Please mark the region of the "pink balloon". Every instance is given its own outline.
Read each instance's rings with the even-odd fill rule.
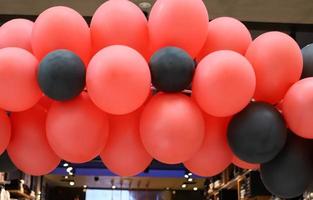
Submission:
[[[293,132],[301,137],[307,138],[309,139],[313,139],[313,112],[312,108],[313,104],[312,105],[313,99],[313,77],[307,78],[301,80],[297,82],[289,89],[284,98],[282,108],[283,114],[289,127]]]
[[[252,65],[256,75],[256,88],[254,98],[258,101],[263,101],[274,104],[280,102],[291,85],[300,79],[301,73],[302,73],[303,63],[301,51],[297,43],[287,34],[279,32],[269,32],[261,35],[252,42],[247,51],[246,56]]]
[[[183,162],[190,159],[200,148],[204,138],[205,124],[200,110],[190,98],[183,94],[177,93],[170,94],[164,93],[160,93],[151,98],[151,99],[144,108],[140,121],[140,132],[142,141],[146,149],[151,156],[160,161],[169,164],[175,164]]]
[[[59,49],[66,49],[72,51],[78,55],[84,61],[87,66],[90,58],[91,44],[90,31],[88,25],[84,19],[79,13],[74,10],[70,8],[61,6],[56,6],[58,7],[53,7],[46,10],[40,14],[35,22],[32,35],[32,45],[33,51],[35,56],[40,60],[47,54],[52,51]]]
[[[31,42],[31,37],[33,26],[34,23],[32,21],[24,19],[14,19],[7,22],[1,26],[0,31],[0,48],[11,47],[15,47],[22,48],[29,51],[30,52],[32,51]]]
[[[208,27],[209,17],[205,6],[202,0],[183,0],[183,4],[181,0],[157,0],[152,9],[150,14],[148,23],[149,27],[150,39],[153,51],[155,51],[163,47],[170,46],[175,46],[183,49],[189,53],[193,58],[198,54],[205,42],[207,35],[208,31]]]
[[[253,170],[258,169],[260,168],[260,164],[247,163],[247,162],[240,160],[237,156],[233,155],[232,162],[235,165],[240,168],[245,169],[251,169]]]
[[[13,47],[8,47],[6,48],[0,49],[0,92],[0,107],[6,110],[15,112],[27,110],[36,104],[41,98],[42,94],[37,81],[37,72],[38,62],[36,58],[29,52],[24,49]]]
[[[107,144],[104,149],[100,155],[105,165],[109,169],[114,173],[120,176],[134,176],[144,171],[148,167],[152,160],[152,157],[148,154],[143,145],[140,137],[139,128],[139,119],[142,109],[134,112],[126,115],[109,115],[110,127],[110,132]]]
[[[60,102],[54,102],[48,112],[46,123],[47,136],[49,143],[58,156],[67,161],[74,163],[83,163],[91,160],[100,154],[106,144],[109,132],[109,125],[107,115],[94,105],[86,93],[82,93],[81,95],[70,101]]]
[[[112,45],[123,45],[128,46],[138,51],[143,55],[147,55],[148,41],[148,29],[147,20],[145,16],[138,6],[130,1],[127,0],[119,1],[110,0],[101,5],[96,11],[92,19],[90,27],[91,31],[91,35],[94,54],[100,50],[105,47]]]
[[[227,129],[229,118],[218,118],[211,116],[207,115],[205,116],[206,124],[206,132],[204,142],[201,148],[191,159],[186,162],[184,162],[184,166],[189,170],[195,174],[206,177],[209,176],[214,176],[220,173],[224,170],[230,165],[232,158],[232,152],[228,146],[227,139]]]
[[[4,152],[8,145],[11,137],[11,125],[10,120],[6,112],[0,109],[0,125],[1,123],[0,130],[0,155]]]
[[[246,26],[238,20],[234,18],[228,17],[222,17],[212,20],[209,24],[209,29],[207,39],[205,44],[197,57],[199,61],[209,54],[215,51],[222,50],[230,50],[235,51],[243,55],[245,54],[247,49],[252,41],[252,38],[250,33]]]
[[[40,106],[35,106],[27,111],[14,113],[11,114],[12,130],[12,137],[9,145],[7,150],[10,158],[16,167],[22,171],[26,173],[31,175],[38,176],[44,175],[49,173],[57,167],[60,162],[60,158],[55,154],[49,145],[46,136],[45,125],[46,115],[46,111]]]
[[[199,105],[207,114],[219,117],[223,117],[230,116],[242,110],[250,101],[253,96],[255,88],[255,75],[252,67],[248,60],[237,52],[226,50],[222,50],[210,54],[203,59],[197,66],[192,85],[192,94]]]
[[[149,67],[145,59],[136,51],[126,46],[114,45],[103,49],[96,54],[92,59],[89,64],[87,72],[86,83],[89,95],[93,102],[100,108],[106,112],[113,114],[120,115],[131,113],[143,105],[150,92],[151,80]]]

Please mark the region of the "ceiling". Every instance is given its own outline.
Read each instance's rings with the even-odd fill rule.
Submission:
[[[70,177],[67,179],[64,178],[64,176],[56,175],[48,175],[44,177],[47,183],[52,186],[68,187],[79,187],[83,188],[84,185],[88,186],[88,188],[92,188],[111,189],[113,185],[118,189],[137,190],[193,190],[195,186],[200,190],[204,190],[204,185],[205,179],[203,178],[193,177],[192,182],[188,182],[184,177],[180,178],[166,178],[144,177],[129,177],[107,176],[98,176],[99,180],[95,180],[95,176],[80,176]],[[70,186],[69,184],[70,181],[74,181],[76,185]],[[181,188],[184,183],[186,184],[187,188]]]
[[[260,22],[283,23],[313,24],[313,0],[272,0],[272,1],[256,0],[204,0],[210,15],[210,18],[215,18],[221,16],[230,16],[246,22]],[[0,15],[37,15],[46,9],[52,6],[62,5],[71,7],[75,9],[85,16],[92,16],[97,7],[102,4],[105,0],[52,0],[1,0]],[[156,0],[132,0],[138,5],[143,2],[153,4]],[[149,11],[150,8],[143,8]]]

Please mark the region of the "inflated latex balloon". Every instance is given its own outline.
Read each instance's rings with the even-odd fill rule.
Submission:
[[[157,160],[169,164],[175,164],[187,161],[201,148],[205,133],[205,123],[200,109],[186,95],[177,93],[173,94],[160,93],[150,99],[145,107],[141,116],[140,127],[140,132],[142,141],[146,149],[151,156]]]
[[[195,68],[195,64],[192,58],[182,49],[174,47],[166,47],[159,50],[154,54],[150,60],[149,64],[152,78],[152,83],[158,90],[166,92],[179,92],[183,90],[188,88],[193,78]]]
[[[181,0],[157,0],[153,7],[149,16],[149,23],[148,21],[149,28],[151,48],[153,52],[163,47],[170,46],[175,46],[183,49],[189,53],[193,58],[197,55],[203,46],[205,42],[207,36],[209,19],[207,11],[205,6],[202,0],[184,0],[183,4]]]
[[[306,138],[313,139],[313,113],[312,109],[313,91],[313,77],[309,78],[306,78],[296,83],[289,89],[284,98],[283,105],[283,113],[289,127],[294,133],[302,137]]]
[[[3,172],[9,173],[17,170],[17,169],[10,159],[8,154],[6,150],[1,156],[0,154],[0,171]]]
[[[301,49],[303,60],[303,69],[302,73],[301,78],[313,77],[313,45],[311,44],[308,45]]]
[[[1,48],[10,47],[15,47],[22,48],[30,52],[32,51],[31,42],[31,37],[33,26],[34,23],[32,21],[24,19],[14,19],[7,22],[1,26],[0,33],[0,50]]]
[[[219,17],[209,22],[209,26],[207,39],[205,44],[197,57],[199,61],[207,55],[215,51],[222,50],[230,50],[235,51],[243,55],[245,55],[247,49],[252,41],[252,38],[250,33],[246,26],[238,20],[234,18],[228,17]]]
[[[0,155],[4,152],[8,145],[11,137],[11,125],[10,120],[6,112],[0,109],[0,125],[1,123],[0,130]]]
[[[205,57],[198,65],[196,69],[192,85],[192,94],[202,110],[203,110],[208,114],[219,117],[223,117],[230,116],[242,110],[250,101],[254,94],[256,78],[252,66],[245,57],[233,51],[225,50],[221,50],[213,53]]]
[[[201,148],[191,159],[184,163],[184,165],[188,170],[197,175],[208,177],[214,176],[220,173],[228,167],[231,163],[232,157],[232,153],[229,147],[228,148],[226,133],[227,135],[227,129],[229,118],[218,118],[206,115],[205,117],[206,123],[206,129],[205,138]]]
[[[243,169],[250,169],[255,170],[260,168],[260,165],[258,164],[249,163],[241,160],[235,155],[233,155],[232,159],[232,163],[236,166]]]
[[[284,96],[291,85],[298,81],[301,75],[303,62],[302,59],[301,51],[297,43],[287,34],[279,32],[269,32],[261,35],[252,42],[247,51],[246,56],[253,66],[256,76],[256,88],[254,98],[259,101],[263,101],[274,104],[279,102]]]
[[[54,170],[60,162],[60,158],[55,154],[49,145],[46,136],[45,125],[46,115],[46,111],[40,106],[35,106],[27,111],[14,113],[11,114],[12,130],[12,137],[9,145],[7,149],[9,156],[16,167],[25,173],[30,175],[39,176],[47,174]]]
[[[84,93],[70,101],[62,102],[54,102],[48,112],[46,123],[47,136],[49,143],[58,156],[64,160],[74,163],[83,163],[91,160],[100,154],[106,143],[109,131],[109,125],[107,115],[94,105],[86,94]]]
[[[134,112],[126,115],[110,115],[109,120],[110,132],[107,144],[104,149],[100,155],[106,167],[111,171],[116,174],[120,176],[134,176],[144,171],[152,161],[152,157],[148,154],[143,145],[140,137],[139,128],[139,119],[142,109]]]
[[[90,27],[92,42],[92,46],[94,54],[95,53],[105,47],[112,45],[123,45],[128,46],[136,50],[145,56],[147,54],[148,46],[148,29],[147,20],[144,14],[137,5],[128,0],[118,1],[114,0],[110,0],[101,5],[96,11],[92,19]]]
[[[49,109],[51,106],[53,102],[53,100],[46,96],[41,96],[43,97],[39,100],[38,104],[47,110],[49,110]]]
[[[103,49],[94,56],[90,62],[87,72],[87,80],[86,78],[87,89],[91,99],[97,106],[106,112],[113,114],[122,115],[132,112],[139,108],[145,101],[148,96],[150,91],[151,79],[149,67],[144,58],[136,51],[126,46],[114,45]]]
[[[85,86],[85,82],[86,72],[84,64],[82,60],[74,53],[70,51],[66,50],[56,50],[46,55],[40,62],[37,77],[38,82],[41,89],[45,95],[55,100],[62,101],[69,100],[74,98],[80,94],[83,90]]]
[[[271,105],[267,103],[259,102],[252,102],[243,110],[239,113],[234,116],[231,121],[228,128],[228,143],[234,154],[240,159],[247,162],[252,163],[263,163],[267,162],[271,160],[281,151],[284,146],[287,136],[287,129],[283,118],[277,109]]]
[[[38,62],[36,58],[29,52],[20,48],[11,47],[7,48],[0,49],[0,88],[1,92],[0,97],[0,108],[10,111],[21,111],[29,109],[39,101],[42,95],[39,87],[37,82],[36,75]]]
[[[77,54],[84,62],[87,65],[90,59],[91,45],[90,31],[88,25],[84,19],[79,13],[74,10],[70,8],[61,6],[53,7],[46,10],[40,14],[36,20],[33,28],[32,39],[32,46],[34,55],[40,60],[50,52],[59,49],[67,49]]]
[[[279,197],[284,198],[293,198],[301,195],[308,187],[312,181],[313,177],[313,173],[312,146],[312,141],[301,138],[290,134],[287,141],[286,145],[282,151],[271,161],[267,163],[261,165],[261,177],[264,184],[267,189],[273,194]]]

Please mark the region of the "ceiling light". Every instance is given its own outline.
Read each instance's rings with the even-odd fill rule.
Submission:
[[[192,176],[193,174],[192,173],[188,173],[188,176]]]
[[[69,175],[72,176],[73,176],[73,172],[69,172]]]
[[[64,163],[63,166],[64,167],[68,167],[70,165],[68,163]]]
[[[189,177],[186,173],[184,176],[187,180]]]
[[[114,185],[112,185],[112,189],[116,189],[116,186]]]
[[[188,186],[186,184],[181,184],[183,185],[180,187],[185,188]]]
[[[69,167],[65,170],[69,173],[73,170],[73,167]]]
[[[74,181],[70,181],[69,184],[70,186],[74,186],[75,184],[75,182]]]
[[[170,188],[168,187],[166,187],[166,190],[170,190]]]
[[[192,178],[188,178],[188,182],[192,182],[194,180]]]
[[[87,185],[83,185],[83,188],[87,188]]]
[[[194,187],[193,190],[196,191],[199,189],[196,187]]]
[[[63,177],[66,179],[68,179],[68,176]]]

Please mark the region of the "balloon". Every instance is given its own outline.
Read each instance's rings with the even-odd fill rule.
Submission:
[[[304,192],[312,181],[313,177],[312,146],[312,142],[290,134],[287,141],[286,145],[283,150],[279,153],[277,157],[271,161],[267,163],[261,165],[261,177],[264,184],[267,189],[273,194],[282,198],[291,198],[299,196],[304,193]]]
[[[88,25],[84,19],[79,13],[74,10],[70,8],[61,6],[53,7],[46,10],[40,14],[36,20],[33,28],[32,41],[31,39],[33,51],[35,56],[40,60],[50,52],[55,50],[62,49],[67,49],[74,52],[76,54],[83,60],[86,65],[88,64],[90,58],[91,44],[90,31]]]
[[[105,165],[109,169],[114,173],[120,176],[134,176],[144,171],[152,161],[152,157],[148,154],[143,145],[140,138],[139,127],[139,119],[142,109],[126,115],[109,115],[110,133],[107,144],[100,155]]]
[[[31,42],[31,37],[33,26],[34,23],[32,21],[24,19],[14,19],[7,22],[1,26],[0,33],[0,50],[1,48],[10,47],[15,47],[22,48],[30,52],[32,51]]]
[[[46,96],[42,96],[42,97],[38,103],[38,104],[44,108],[45,108],[46,111],[50,109],[48,108],[50,108],[52,103],[53,103],[53,100],[49,98]]]
[[[10,140],[11,134],[11,125],[10,120],[6,112],[0,109],[0,143],[0,155],[4,152],[8,145]]]
[[[3,172],[9,173],[10,172],[16,171],[17,169],[13,163],[12,162],[8,155],[7,151],[6,151],[1,155],[0,156],[0,171]]]
[[[55,154],[49,145],[46,136],[45,128],[46,112],[41,106],[36,106],[26,111],[14,113],[11,114],[12,130],[12,137],[9,145],[7,149],[10,158],[17,168],[26,173],[31,175],[38,176],[44,175],[49,173],[57,167],[60,162],[60,158]]]
[[[250,169],[255,170],[260,168],[260,165],[258,164],[248,163],[239,159],[236,155],[233,155],[232,159],[232,163],[236,166],[243,169]]]
[[[95,53],[105,47],[112,45],[123,45],[128,46],[136,50],[142,54],[142,55],[146,55],[148,46],[148,29],[147,20],[144,14],[137,5],[129,1],[118,1],[110,0],[101,5],[96,11],[92,19],[90,27],[93,49]]]
[[[87,87],[90,97],[95,104],[104,111],[112,114],[121,115],[132,112],[139,108],[145,101],[149,94],[151,82],[149,67],[144,58],[137,52],[129,47],[119,45],[115,45],[103,49],[94,56],[89,64],[86,81]]]
[[[152,78],[152,83],[158,90],[166,92],[179,92],[183,90],[188,88],[191,83],[193,76],[195,68],[195,64],[192,58],[188,54],[188,53],[183,50],[179,48],[173,47],[167,47],[161,49],[154,54],[151,59],[149,64]]]
[[[261,35],[252,42],[247,51],[246,56],[251,63],[256,74],[256,88],[254,98],[259,101],[263,101],[274,104],[279,102],[284,96],[290,86],[297,81],[298,81],[301,75],[303,62],[302,59],[301,51],[297,43],[287,34],[279,32],[269,32]]]
[[[193,81],[192,88],[193,94],[196,101],[203,110],[208,114],[218,117],[223,117],[230,116],[242,110],[250,101],[253,95],[255,88],[255,75],[251,65],[241,54],[228,50],[221,51],[218,51],[211,54],[204,58],[197,66]]]
[[[177,164],[188,160],[200,149],[203,142],[205,131],[205,123],[201,112],[195,104],[188,97],[183,94],[178,93],[170,94],[160,93],[151,98],[151,99],[145,107],[140,119],[140,132],[142,141],[146,149],[151,156],[159,161],[169,164]]]
[[[106,143],[108,137],[109,129],[108,119],[105,113],[100,110],[92,103],[87,94],[84,93],[70,101],[62,102],[54,102],[48,112],[46,123],[47,137],[49,143],[58,156],[67,161],[74,163],[83,163],[91,160],[100,154]]]
[[[37,76],[38,82],[41,89],[44,93],[46,95],[54,100],[63,101],[72,99],[79,95],[83,90],[85,86],[85,80],[86,72],[84,64],[78,56],[72,52],[67,50],[57,50],[47,54],[40,63]]]
[[[227,126],[230,118],[218,118],[206,115],[205,117],[206,123],[206,132],[204,141],[200,150],[189,160],[184,163],[184,166],[191,172],[200,176],[209,177],[214,176],[220,173],[226,169],[230,165],[232,157],[232,153],[229,147],[228,147],[226,134],[227,132]]]
[[[219,17],[209,22],[209,26],[207,38],[206,42],[197,57],[199,61],[209,54],[215,51],[222,50],[230,50],[235,51],[243,55],[245,54],[247,49],[252,41],[251,35],[249,31],[245,26],[245,25],[238,20],[234,18],[228,17]]]
[[[6,48],[0,49],[0,92],[1,90],[0,99],[0,107],[6,110],[11,111],[21,111],[26,110],[30,108],[38,102],[42,95],[36,79],[36,74],[38,62],[36,58],[30,53],[23,49],[10,47]]]
[[[286,121],[290,129],[298,135],[302,137],[312,139],[313,137],[313,114],[312,110],[313,90],[313,78],[306,78],[296,83],[289,89],[284,98],[283,105],[283,113]]]
[[[155,51],[162,47],[171,46],[175,46],[183,49],[189,53],[193,58],[198,54],[205,42],[207,36],[208,30],[208,23],[209,19],[207,11],[205,6],[202,0],[184,0],[184,4],[179,0],[157,0],[152,9],[150,13],[148,25],[149,29],[151,48]]]
[[[259,102],[253,102],[248,105],[245,109],[233,117],[229,125],[228,130],[228,143],[234,154],[240,159],[247,162],[252,163],[263,163],[267,162],[271,160],[281,151],[284,146],[286,140],[287,134],[287,129],[283,118],[277,109],[271,105],[267,103]]]
[[[301,49],[303,60],[303,70],[302,72],[301,79],[309,77],[313,77],[313,45],[311,44],[308,45]]]

